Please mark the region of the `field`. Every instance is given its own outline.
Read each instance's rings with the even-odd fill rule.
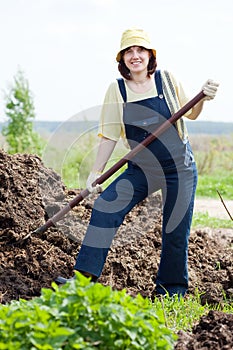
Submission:
[[[7,312],[12,318],[12,347],[5,347],[0,341],[0,349],[18,349],[13,341],[17,334],[24,334],[25,339],[34,343],[34,349],[54,349],[42,343],[42,334],[47,334],[47,342],[56,333],[46,333],[41,324],[43,318],[46,325],[50,316],[55,316],[51,321],[53,326],[60,321],[61,304],[54,306],[48,316],[42,316],[33,301],[36,296],[41,304],[46,300],[47,305],[65,296],[74,302],[74,295],[68,295],[74,290],[84,298],[82,287],[86,282],[79,281],[69,290],[57,289],[49,296],[48,292],[40,299],[42,289],[55,290],[51,284],[57,275],[71,276],[73,265],[89,220],[94,197],[87,198],[58,224],[43,234],[28,234],[41,225],[67,202],[75,197],[85,185],[85,179],[90,169],[95,152],[96,138],[91,134],[86,134],[74,141],[70,134],[66,139],[64,135],[59,134],[49,142],[50,146],[45,152],[43,165],[38,157],[30,155],[21,155],[9,156],[4,152],[0,152],[0,177],[2,186],[0,190],[1,207],[0,212],[0,259],[1,263],[0,294],[2,304],[11,307]],[[153,195],[138,206],[127,216],[115,239],[99,283],[89,288],[99,288],[99,284],[105,287],[109,286],[115,291],[125,290],[133,299],[140,295],[149,302],[155,313],[162,314],[163,324],[179,336],[173,347],[178,350],[186,350],[206,348],[220,350],[230,350],[233,344],[232,331],[233,324],[232,307],[233,284],[232,245],[233,236],[231,220],[218,218],[215,222],[217,229],[212,227],[213,218],[207,216],[204,224],[195,219],[190,238],[189,255],[190,286],[187,298],[181,301],[167,298],[159,299],[154,294],[154,281],[159,261],[161,249],[161,199],[159,193]],[[233,142],[231,137],[194,136],[191,140],[199,169],[198,197],[217,198],[216,189],[220,191],[224,199],[233,199],[232,188],[232,156]],[[104,312],[100,305],[85,298],[85,306],[81,311],[93,309],[92,317],[97,317],[97,307]],[[35,324],[31,329],[25,319],[19,322],[21,308],[26,316],[27,307]],[[65,344],[71,331],[66,324],[57,337]],[[93,345],[85,345],[79,349],[106,349],[98,338]],[[125,152],[120,144],[110,163],[114,163]],[[136,334],[134,329],[126,334],[131,340],[131,346],[127,348],[119,345],[119,349],[134,349],[132,340]],[[88,321],[90,329],[103,321],[94,319]],[[18,299],[32,300],[32,304],[14,304]],[[114,294],[115,306],[120,313],[116,300],[125,299]],[[85,329],[85,340],[89,339],[92,333]],[[7,324],[2,321],[0,325],[6,334]],[[126,326],[121,308],[122,324]],[[80,334],[84,331],[78,323]],[[124,303],[131,305],[131,298]],[[30,338],[24,331],[30,331]],[[111,325],[116,325],[116,317]],[[159,349],[172,349],[164,346]],[[144,304],[138,300],[139,306]],[[1,311],[4,316],[4,307]],[[108,314],[109,320],[113,317]],[[70,349],[79,347],[66,347]],[[44,312],[47,308],[43,305]]]
[[[218,198],[217,190],[227,199],[233,199],[233,143],[232,134],[225,136],[202,136],[198,135],[190,137],[191,142],[198,166],[199,178],[199,182],[197,192],[197,196],[201,196],[214,198]]]
[[[208,134],[202,135],[191,132],[190,140],[197,164],[199,176],[196,197],[205,199],[210,198],[221,203],[219,193],[225,201],[233,201],[233,143],[232,134],[220,135],[214,135]],[[60,174],[64,182],[68,188],[85,188],[86,184],[86,180],[94,160],[98,143],[98,139],[93,132],[86,132],[79,135],[63,132],[59,130],[49,140],[48,146],[45,150],[43,159],[46,165],[50,166]],[[107,167],[107,169],[115,163],[129,151],[120,143],[116,148]],[[120,170],[103,184],[104,188],[123,170]],[[200,220],[209,219],[204,210],[202,215],[198,213]],[[232,223],[222,221],[222,227],[228,227]],[[199,220],[196,216],[195,222]]]

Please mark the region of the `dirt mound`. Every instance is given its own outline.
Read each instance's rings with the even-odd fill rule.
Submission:
[[[29,233],[39,227],[50,217],[79,193],[79,190],[67,191],[59,176],[52,170],[45,167],[38,157],[31,155],[17,155],[11,156],[0,150],[0,302],[6,303],[19,298],[29,299],[40,294],[41,288],[51,288],[51,283],[58,275],[71,276],[75,260],[88,223],[94,198],[88,198],[84,200],[67,215],[65,219],[41,235]],[[116,237],[112,246],[102,275],[99,282],[117,289],[126,288],[131,295],[141,294],[152,299],[153,295],[155,278],[161,251],[161,202],[159,194],[154,194],[144,201],[128,214]],[[233,240],[232,232],[226,236],[222,230],[215,231],[203,230],[191,232],[189,253],[190,293],[194,293],[197,288],[202,295],[202,302],[218,304],[226,297],[231,297],[233,292],[233,274],[231,245]],[[221,323],[223,315],[215,314],[214,323],[218,317]],[[205,330],[212,336],[212,330]]]
[[[183,332],[179,332],[179,341],[174,350],[192,350],[201,349],[205,350],[209,349],[220,350],[231,350],[233,343],[233,314],[227,314],[217,311],[210,311],[207,315],[202,317],[200,321],[193,329],[192,334],[190,334]]]

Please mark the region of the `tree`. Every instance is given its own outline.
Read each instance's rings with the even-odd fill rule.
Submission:
[[[15,153],[35,153],[39,155],[42,155],[43,142],[42,138],[33,129],[33,121],[35,117],[35,112],[32,94],[29,89],[29,84],[27,80],[26,80],[22,71],[19,69],[17,73],[14,77],[14,84],[9,87],[8,93],[5,93],[5,98],[6,102],[5,113],[8,118],[6,126],[4,126],[2,132],[6,139],[8,146],[7,151],[12,154]]]

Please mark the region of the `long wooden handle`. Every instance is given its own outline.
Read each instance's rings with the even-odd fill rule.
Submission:
[[[93,184],[94,187],[97,184],[101,184],[104,182],[124,165],[131,159],[139,152],[148,145],[160,135],[164,132],[194,106],[201,100],[205,97],[205,94],[201,91],[192,99],[174,114],[159,127],[153,132],[145,139],[135,147],[116,163],[100,176]],[[88,196],[90,192],[86,189],[81,191],[79,195],[74,198],[63,208],[59,211],[52,217],[43,225],[32,232],[35,233],[42,233],[46,231],[49,227],[54,226],[60,220],[74,207],[81,202],[84,198]]]

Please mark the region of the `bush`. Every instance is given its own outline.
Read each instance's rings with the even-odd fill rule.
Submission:
[[[98,283],[92,283],[85,277],[76,272],[76,279],[59,288],[55,283],[51,284],[55,291],[43,288],[41,297],[28,301],[22,300],[0,307],[0,349],[15,350],[28,349],[32,350],[39,349],[43,350],[78,349],[93,349],[107,350],[122,349],[129,350],[140,349],[149,350],[153,349],[168,350],[173,348],[176,337],[169,329],[165,327],[162,309],[156,311],[151,302],[139,295],[135,298],[127,295],[125,290],[121,291],[115,291]]]
[[[41,137],[33,129],[33,121],[35,117],[34,106],[32,95],[29,88],[29,83],[24,77],[23,72],[19,70],[14,79],[14,83],[5,94],[6,105],[5,109],[5,113],[8,119],[6,126],[3,127],[2,133],[6,138],[8,146],[7,150],[9,154],[20,153],[34,153],[40,155],[42,154],[42,150],[45,144]]]

